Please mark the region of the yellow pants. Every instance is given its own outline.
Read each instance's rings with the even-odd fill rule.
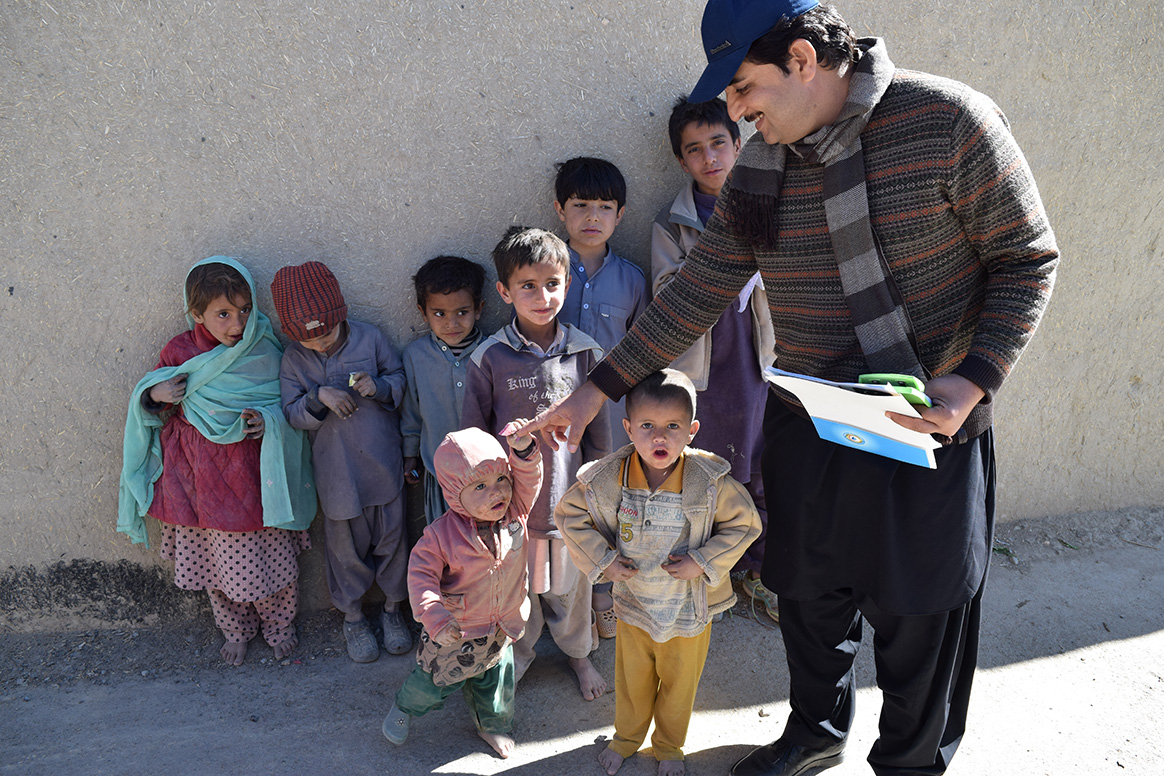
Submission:
[[[656,760],[683,760],[684,745],[697,689],[708,651],[711,629],[710,624],[698,637],[674,638],[658,644],[642,629],[625,624],[620,620],[617,625],[615,683],[615,735],[608,748],[623,758],[631,757],[641,747],[653,717],[655,725],[651,743]]]

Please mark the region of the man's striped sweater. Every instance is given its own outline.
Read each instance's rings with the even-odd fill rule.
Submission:
[[[991,100],[959,82],[899,69],[862,135],[869,206],[875,236],[903,296],[916,334],[922,362],[935,377],[953,372],[972,380],[987,396],[973,411],[963,428],[972,438],[991,424],[993,398],[1030,339],[1048,302],[1058,261],[1058,249],[1030,170],[1000,110]],[[723,195],[699,243],[674,281],[663,290],[623,340],[589,376],[608,395],[617,399],[641,379],[683,353],[718,317],[758,267],[762,275],[775,327],[777,363],[782,369],[832,380],[851,381],[868,369],[851,323],[828,233],[822,197],[822,167],[789,153],[784,181],[775,214],[779,238],[772,250],[754,248],[736,235]],[[757,133],[749,142],[764,142]]]

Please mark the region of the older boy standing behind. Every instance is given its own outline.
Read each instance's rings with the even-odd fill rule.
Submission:
[[[281,267],[270,287],[283,332],[291,339],[281,362],[280,377],[283,410],[291,426],[308,431],[319,498],[325,518],[326,575],[333,605],[344,614],[343,630],[350,658],[359,663],[376,661],[380,650],[362,608],[362,599],[375,582],[386,596],[381,619],[384,646],[391,655],[408,652],[413,643],[399,603],[407,599],[407,556],[398,407],[404,391],[405,379],[399,355],[376,326],[347,319],[347,307],[334,274],[321,262],[308,262],[302,265]]]
[[[721,456],[731,464],[731,476],[745,486],[757,507],[763,532],[746,552],[738,565],[746,573],[743,590],[763,606],[773,620],[778,620],[777,597],[760,582],[767,518],[760,464],[763,422],[768,390],[761,371],[775,361],[773,324],[766,294],[757,272],[710,329],[670,366],[687,374],[698,392],[704,430],[699,447]],[[658,294],[678,273],[700,237],[741,148],[739,125],[730,119],[725,101],[717,99],[695,104],[682,97],[673,106],[668,125],[670,144],[679,164],[692,179],[682,187],[672,204],[658,213],[652,228],[651,253],[653,294]]]
[[[447,433],[462,429],[461,414],[470,355],[483,338],[477,324],[482,312],[485,271],[481,265],[460,257],[440,256],[427,261],[413,277],[418,309],[430,328],[430,333],[415,340],[403,349],[403,360],[407,383],[401,418],[405,479],[412,486],[420,478],[419,467],[423,461],[425,519],[429,525],[448,509],[433,468],[433,455]]]
[[[579,472],[578,481],[560,501],[554,516],[574,560],[592,583],[600,578],[614,580],[614,596],[618,617],[616,648],[616,712],[614,740],[599,756],[600,765],[612,776],[642,744],[653,717],[655,724],[652,745],[661,776],[679,776],[685,772],[682,749],[710,639],[711,617],[735,604],[729,570],[759,533],[759,519],[747,491],[729,476],[730,466],[720,456],[687,447],[701,425],[695,418],[696,395],[692,382],[680,371],[667,369],[648,376],[627,394],[628,419],[623,424],[633,443]]]
[[[498,293],[514,310],[514,320],[484,341],[472,354],[462,418],[464,426],[477,426],[498,436],[511,419],[533,417],[583,384],[602,352],[598,345],[578,328],[556,321],[570,282],[568,253],[565,244],[550,231],[513,226],[493,251]],[[514,645],[515,674],[519,681],[535,656],[534,646],[547,625],[557,645],[568,657],[584,698],[589,701],[605,692],[606,684],[588,658],[593,648],[590,582],[575,568],[552,520],[553,509],[583,463],[606,455],[611,450],[605,406],[588,429],[577,452],[571,453],[563,446],[544,457],[543,487],[529,514],[529,580],[531,609],[525,633]]]
[[[605,353],[610,351],[621,339],[650,300],[643,271],[636,265],[616,255],[607,244],[625,212],[626,182],[619,169],[610,162],[599,158],[577,157],[558,165],[555,183],[555,209],[568,235],[571,283],[558,319],[576,327],[594,339]],[[627,443],[621,422],[625,415],[620,401],[617,410],[612,408],[610,418],[613,440],[619,445]]]
[[[650,300],[645,275],[639,267],[616,255],[608,246],[608,241],[624,215],[627,192],[625,179],[617,167],[609,161],[590,157],[576,157],[558,165],[555,183],[555,209],[568,235],[571,281],[559,318],[591,336],[607,354],[618,343]],[[603,638],[614,638],[616,622],[609,582],[595,587],[592,599],[599,635]],[[625,418],[624,400],[620,399],[609,406],[611,446],[622,446],[628,442],[622,423]]]

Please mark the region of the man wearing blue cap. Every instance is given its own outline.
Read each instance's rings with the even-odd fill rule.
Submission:
[[[866,619],[873,626],[878,686],[884,691],[878,738],[867,758],[876,774],[943,774],[963,736],[978,646],[980,606],[993,532],[995,475],[992,422],[994,397],[1032,336],[1050,296],[1059,253],[1031,174],[999,108],[988,98],[955,81],[895,68],[881,39],[858,39],[836,11],[813,0],[709,0],[701,28],[708,64],[690,100],[708,100],[725,89],[731,118],[752,121],[757,131],[744,147],[698,244],[681,270],[576,393],[532,422],[548,437],[574,446],[597,409],[682,353],[711,325],[757,269],[762,275],[773,318],[778,363],[784,370],[845,382],[867,372],[909,373],[923,380],[934,407],[920,409],[921,418],[891,415],[899,424],[940,438],[935,471],[823,442],[795,398],[778,393],[766,403],[763,469],[770,517],[762,582],[778,593],[790,678],[790,715],[780,739],[752,751],[732,768],[734,776],[795,776],[840,763],[854,713],[854,661]]]

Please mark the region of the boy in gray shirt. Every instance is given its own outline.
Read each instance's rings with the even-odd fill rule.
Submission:
[[[474,261],[454,256],[440,256],[427,261],[413,278],[418,309],[431,330],[404,348],[403,359],[407,383],[401,416],[405,478],[410,485],[421,479],[420,466],[423,462],[424,501],[426,523],[430,524],[448,509],[433,469],[433,455],[446,434],[462,428],[461,415],[470,356],[484,338],[477,326],[483,307],[485,269]]]
[[[462,418],[464,426],[477,426],[498,436],[507,423],[516,418],[532,418],[582,384],[603,353],[595,341],[571,325],[557,320],[570,280],[569,254],[562,240],[546,230],[512,227],[493,252],[499,296],[514,309],[514,320],[487,339],[472,354]],[[514,645],[515,670],[518,681],[535,657],[534,646],[546,626],[557,645],[568,657],[584,699],[591,700],[606,692],[606,684],[588,658],[596,643],[591,612],[591,585],[572,562],[551,517],[558,499],[573,482],[580,465],[610,453],[609,425],[603,408],[599,422],[591,423],[578,451],[571,454],[565,447],[545,453],[542,491],[528,516],[530,612],[525,633]]]

